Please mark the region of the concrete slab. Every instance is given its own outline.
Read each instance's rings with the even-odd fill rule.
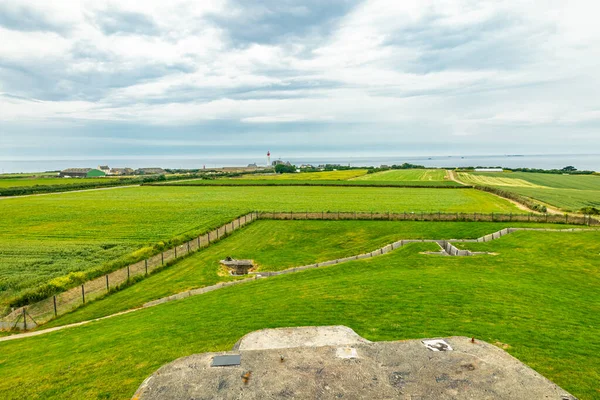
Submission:
[[[471,338],[461,337],[437,338],[445,341],[453,350],[432,351],[420,340],[389,342],[369,342],[364,340],[354,344],[338,345],[311,345],[297,348],[295,339],[291,341],[292,346],[269,349],[260,337],[287,337],[281,331],[272,333],[264,331],[259,335],[248,335],[238,343],[237,351],[199,354],[177,360],[161,368],[141,385],[133,399],[144,400],[195,399],[386,399],[478,399],[574,400],[574,397],[502,350],[482,341],[471,342]],[[213,357],[225,354],[241,354],[241,366],[211,367]],[[309,330],[300,330],[301,334],[297,336],[290,330],[286,330],[290,337],[302,337]],[[316,332],[326,332],[331,328],[335,331],[340,327],[328,327],[324,330],[309,328]]]
[[[344,346],[370,342],[357,334],[352,329],[345,326],[321,326],[319,327],[309,327],[287,328],[267,329],[251,332],[240,339],[234,346],[233,350],[256,350],[286,348],[303,347],[332,346]]]

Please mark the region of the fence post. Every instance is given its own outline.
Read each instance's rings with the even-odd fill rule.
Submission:
[[[225,234],[227,234],[227,224],[225,224],[224,231],[225,229]]]
[[[25,332],[27,329],[26,312],[26,309],[27,308],[23,307],[23,311],[24,327]]]
[[[148,261],[146,258],[145,263],[145,274],[148,275]]]
[[[569,214],[565,213],[565,224],[568,223],[568,215]]]
[[[174,257],[177,258],[177,244],[174,248]]]
[[[130,278],[130,267],[131,266],[127,265],[127,278],[128,282]]]
[[[200,249],[201,245],[200,235],[199,237],[198,235],[197,240],[198,249]]]
[[[189,255],[190,252],[190,243],[188,240],[187,245],[187,251]]]
[[[81,285],[82,299],[84,305],[85,303],[85,295],[84,284]]]
[[[322,211],[322,219],[324,219],[324,211]]]
[[[161,252],[161,265],[165,266],[164,265],[164,252]]]
[[[55,318],[57,315],[57,311],[56,296],[53,296],[53,300],[54,310]]]
[[[340,218],[340,213],[338,210],[337,215],[337,220],[341,219]]]
[[[546,213],[545,216],[545,222],[548,222],[548,213]]]
[[[492,211],[491,216],[491,221],[494,222],[494,214]]]
[[[108,292],[109,290],[109,278],[108,274],[105,276],[106,280],[106,288]]]
[[[290,211],[290,219],[293,220],[293,211]]]

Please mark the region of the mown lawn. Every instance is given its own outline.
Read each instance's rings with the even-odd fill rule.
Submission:
[[[27,339],[0,343],[0,391],[6,399],[19,398],[129,398],[144,379],[162,365],[177,358],[199,352],[227,350],[243,335],[254,330],[273,327],[340,324],[349,326],[369,340],[391,340],[458,335],[470,336],[506,347],[509,352],[581,399],[595,399],[600,392],[600,311],[600,232],[578,233],[520,232],[489,243],[467,245],[495,252],[496,256],[446,257],[418,254],[432,247],[427,244],[410,245],[384,256],[247,283],[82,326]]]
[[[137,187],[100,191],[92,191],[0,200],[0,273],[0,306],[28,290],[70,273],[104,271],[107,264],[125,259],[140,259],[165,243],[190,239],[252,210],[301,211],[403,211],[492,212],[520,212],[514,205],[493,195],[470,189],[453,190],[381,188],[325,187]]]
[[[140,306],[149,301],[192,289],[232,280],[220,266],[219,261],[228,256],[240,259],[253,259],[259,271],[275,271],[369,252],[401,239],[474,239],[507,227],[525,226],[558,229],[568,227],[561,225],[510,223],[432,222],[354,221],[274,221],[260,220],[227,238],[123,290],[96,301],[43,325],[41,329],[97,318]]]

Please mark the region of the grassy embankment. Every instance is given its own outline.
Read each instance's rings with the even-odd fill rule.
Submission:
[[[486,244],[464,244],[466,248],[496,252],[497,256],[446,257],[418,254],[434,247],[430,244],[410,245],[384,256],[247,283],[82,326],[27,339],[0,343],[0,392],[7,398],[129,398],[144,379],[162,365],[177,358],[198,352],[228,350],[243,335],[254,330],[272,327],[340,324],[349,326],[369,340],[390,340],[457,335],[472,336],[498,345],[581,399],[595,399],[600,391],[600,344],[596,339],[600,333],[600,267],[600,232],[575,233],[519,232]],[[305,253],[323,254],[321,249],[329,246],[330,231],[324,229],[320,241],[314,232],[308,236],[313,246],[306,246],[296,258],[303,259]],[[422,226],[439,227],[436,237],[461,232],[466,229],[453,223],[430,223]],[[266,249],[254,253],[250,247],[257,244],[249,238],[235,252],[259,257]],[[277,249],[262,261],[278,264]],[[235,235],[251,234],[250,227]]]
[[[4,216],[0,221],[0,306],[15,298],[50,282],[62,288],[71,280],[63,278],[69,273],[78,274],[73,278],[81,279],[142,258],[166,245],[192,238],[249,211],[258,210],[295,211],[347,211],[438,212],[520,212],[517,208],[505,200],[472,189],[458,190],[327,187],[193,187],[141,187],[116,190],[69,193],[59,195],[3,199],[0,203],[0,213]]]
[[[478,185],[495,187],[540,201],[568,212],[576,212],[584,207],[593,207],[600,208],[600,176],[594,175],[565,175],[519,172],[490,173],[460,172],[458,176],[460,180],[469,185]]]
[[[572,226],[514,223],[481,223],[459,222],[441,223],[431,222],[349,221],[269,221],[263,220],[255,223],[230,237],[163,270],[136,284],[121,291],[89,304],[44,325],[42,329],[101,317],[140,306],[149,301],[197,288],[235,279],[225,273],[218,262],[228,256],[240,259],[252,259],[259,266],[258,271],[277,271],[288,268],[336,259],[372,251],[399,239],[473,239],[509,227],[525,226],[530,227],[548,227],[558,229]]]

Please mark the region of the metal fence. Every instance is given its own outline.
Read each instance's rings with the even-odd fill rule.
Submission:
[[[546,214],[443,213],[406,212],[402,213],[360,212],[273,212],[259,211],[244,215],[212,231],[146,259],[112,272],[56,295],[33,304],[15,309],[0,319],[0,329],[25,329],[34,327],[73,310],[108,293],[145,276],[175,260],[206,247],[211,243],[220,239],[243,226],[259,219],[280,220],[378,220],[401,221],[465,221],[560,223],[579,225],[596,226],[600,225],[600,221],[589,216],[558,215]],[[296,270],[327,265],[352,259],[359,259],[373,256],[376,251],[382,254],[412,241],[404,240],[367,254],[310,266],[297,267]],[[501,236],[504,230],[479,239],[478,241],[492,240]],[[269,275],[276,275],[279,273],[269,273]]]
[[[0,329],[23,329],[32,328],[42,324],[57,316],[62,315],[117,289],[151,273],[175,260],[186,256],[203,248],[245,225],[250,223],[257,219],[257,213],[253,212],[242,216],[218,228],[175,247],[164,251],[151,257],[104,275],[61,293],[30,305],[12,310],[9,314],[0,319]]]
[[[335,211],[319,212],[300,212],[296,211],[282,212],[267,212],[263,211],[258,213],[258,219],[293,220],[378,220],[401,221],[462,221],[485,222],[519,222],[552,223],[594,226],[600,226],[600,220],[591,216],[586,215],[554,214],[539,214],[531,213],[527,214],[479,213],[465,213],[459,212],[455,213],[431,212],[427,213],[423,212],[405,212],[401,213],[393,212],[339,212]]]

